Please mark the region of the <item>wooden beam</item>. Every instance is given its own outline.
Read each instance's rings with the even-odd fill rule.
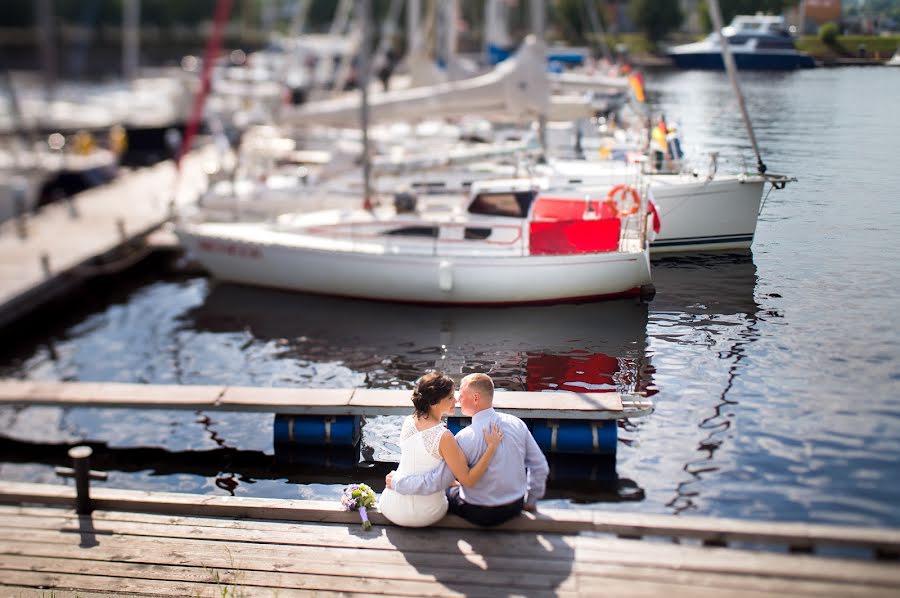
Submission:
[[[411,412],[410,390],[353,389],[305,389],[186,385],[158,385],[80,382],[34,382],[7,380],[0,382],[0,405],[32,405],[74,407],[260,412],[290,415],[405,415]],[[563,391],[542,392],[498,392],[495,396],[495,406],[502,411],[524,418],[570,419],[589,420],[618,419],[646,415],[652,411],[652,402],[642,395],[611,393],[578,393]],[[458,407],[455,415],[463,416]]]
[[[900,530],[786,522],[776,523],[702,517],[686,517],[578,510],[545,509],[536,514],[527,513],[497,528],[506,531],[572,533],[589,531],[619,535],[711,539],[784,545],[847,546],[890,552],[900,551]],[[98,488],[92,491],[92,499],[96,509],[199,516],[268,519],[333,523],[358,523],[358,514],[341,511],[337,502],[184,494]],[[74,488],[62,486],[9,482],[0,487],[0,502],[10,504],[36,503],[71,506],[74,500]],[[478,529],[458,517],[448,515],[434,527],[455,529]],[[375,525],[391,525],[387,519],[376,512],[369,515]]]

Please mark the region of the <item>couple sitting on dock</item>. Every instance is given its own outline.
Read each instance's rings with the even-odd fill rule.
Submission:
[[[472,417],[471,425],[462,429],[455,438],[442,421],[444,415],[453,413],[456,405],[453,380],[439,372],[431,372],[419,378],[412,396],[414,412],[404,420],[401,435],[401,459],[397,470],[386,476],[386,488],[379,501],[380,512],[397,525],[415,527],[429,526],[439,520],[449,511],[479,526],[498,525],[520,514],[523,510],[534,511],[537,500],[543,496],[549,468],[546,459],[523,421],[516,417],[495,411],[492,406],[494,390],[492,379],[484,374],[470,374],[460,382],[459,403],[463,415]]]

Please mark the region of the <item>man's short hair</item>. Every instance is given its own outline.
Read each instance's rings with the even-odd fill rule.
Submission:
[[[481,373],[476,373],[465,376],[464,380],[469,388],[477,392],[485,399],[492,402],[494,393],[494,386],[492,380],[488,375]]]

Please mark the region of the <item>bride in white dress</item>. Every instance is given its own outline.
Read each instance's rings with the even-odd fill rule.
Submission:
[[[442,416],[453,412],[455,407],[454,384],[452,379],[438,372],[432,372],[421,377],[418,381],[412,397],[415,412],[404,420],[400,436],[401,458],[395,475],[399,477],[407,475],[425,473],[437,467],[444,461],[460,483],[465,486],[474,485],[484,474],[502,439],[502,431],[492,423],[490,432],[484,430],[488,448],[486,452],[473,467],[469,468],[466,457],[453,436],[442,421]],[[394,524],[411,527],[423,527],[433,524],[446,514],[448,507],[446,494],[442,491],[428,495],[402,495],[391,489],[385,489],[379,500],[379,510]]]

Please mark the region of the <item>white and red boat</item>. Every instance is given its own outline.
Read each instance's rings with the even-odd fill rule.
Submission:
[[[371,210],[333,210],[284,215],[273,223],[200,222],[180,224],[176,232],[189,253],[219,280],[307,292],[390,301],[443,304],[529,304],[636,295],[648,290],[651,281],[644,204],[630,188],[617,195],[618,203],[607,198],[607,189],[587,195],[573,187],[547,190],[548,182],[531,179],[509,179],[473,183],[467,208],[443,213],[388,207]]]

